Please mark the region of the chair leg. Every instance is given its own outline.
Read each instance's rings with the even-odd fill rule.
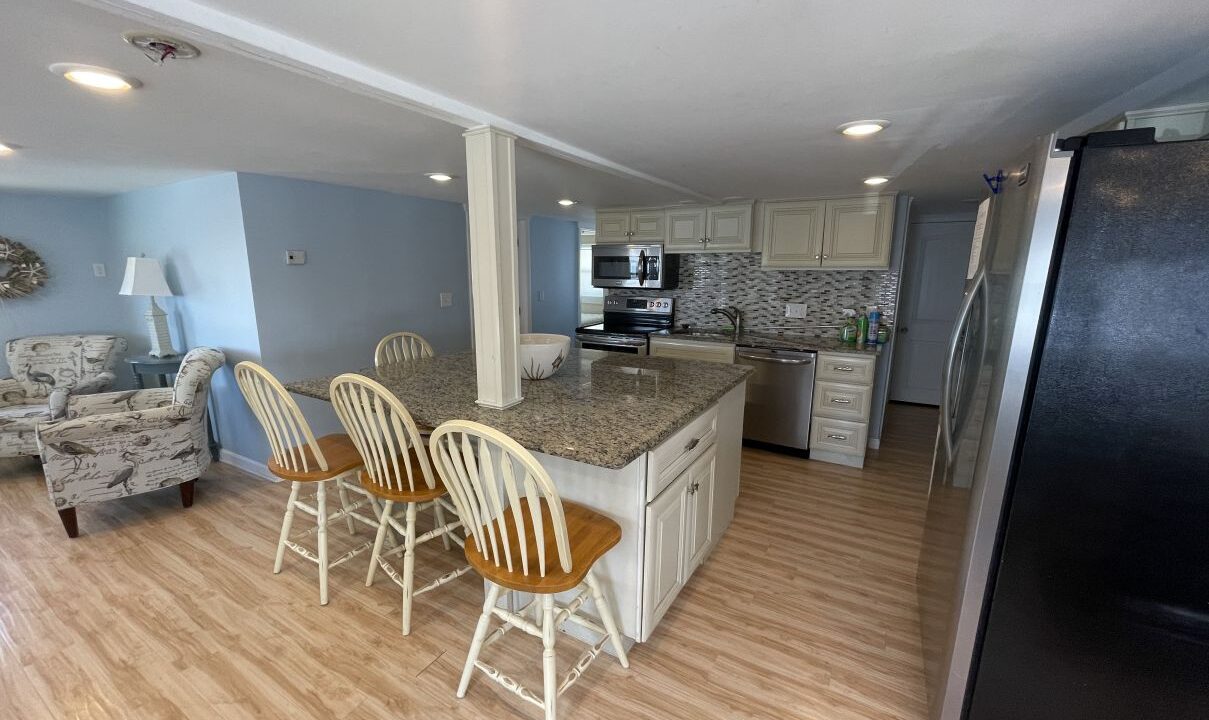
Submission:
[[[489,587],[486,593],[482,612],[478,621],[460,681],[456,694],[458,698],[464,698],[468,687],[469,681],[482,647],[487,632],[492,611],[498,599],[501,588],[497,585],[488,582]]]
[[[320,590],[320,605],[328,605],[328,558],[326,489],[327,481],[318,483],[317,493],[318,529],[318,547]]]
[[[59,510],[58,513],[64,528],[69,538],[77,538],[79,533],[78,528],[76,509],[75,507]]]
[[[436,523],[438,527],[442,527],[446,524],[444,510],[438,499],[434,503]],[[451,541],[448,532],[441,535],[444,550],[449,551],[451,548]]]
[[[292,525],[296,502],[300,491],[301,484],[294,481],[291,485],[291,491],[284,516],[276,554],[273,573],[277,574],[281,572],[286,548],[285,544],[288,538]]]
[[[602,588],[593,571],[589,571],[586,577],[586,581],[589,586],[598,613],[606,630],[608,631],[613,648],[622,667],[628,668],[629,664],[627,655],[610,606],[605,596]]]
[[[389,522],[390,514],[393,508],[393,501],[387,500],[383,503],[383,508],[379,517],[379,525],[371,555],[365,583],[367,587],[372,586],[374,579],[379,558],[389,527]]]
[[[542,613],[543,667],[544,695],[544,706],[546,720],[555,720],[558,691],[558,680],[556,676],[555,638],[556,630],[554,623],[554,595],[546,594],[541,598]]]
[[[347,512],[349,505],[349,500],[348,491],[344,483],[343,477],[336,480],[340,502],[341,502],[341,508]],[[350,536],[356,534],[356,529],[354,521],[351,514],[346,514],[345,518]]]
[[[189,508],[193,505],[195,484],[196,480],[190,480],[178,485],[183,508]]]
[[[402,635],[410,635],[412,603],[413,599],[416,534],[417,504],[413,502],[406,505],[405,548],[403,578]]]

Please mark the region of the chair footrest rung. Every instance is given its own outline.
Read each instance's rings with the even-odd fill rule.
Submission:
[[[471,566],[468,565],[450,572],[431,582],[419,589],[413,591],[413,597],[430,591],[448,583],[462,576],[471,570]]]
[[[287,539],[284,544],[290,549],[296,553],[309,560],[318,564],[319,558],[311,551],[295,542]]]
[[[586,670],[601,652],[604,646],[609,640],[608,635],[604,635],[596,644],[591,646],[581,655],[572,668],[565,676],[557,691],[560,695],[580,678]]]
[[[504,622],[514,626],[535,637],[542,638],[542,631],[539,626],[518,614],[499,607],[494,607],[491,612],[498,618]]]
[[[504,674],[496,668],[476,659],[474,666],[506,689],[540,708],[545,709],[545,703],[531,691],[509,676]]]

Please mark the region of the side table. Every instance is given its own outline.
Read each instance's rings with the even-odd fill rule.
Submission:
[[[157,377],[157,384],[152,387],[171,387],[171,382],[178,371],[184,355],[180,354],[168,357],[157,357],[146,355],[128,356],[125,361],[130,365],[136,387],[143,390],[147,387],[145,377]],[[219,461],[219,447],[216,441],[213,413],[211,405],[207,410],[207,428],[209,448],[213,461]]]

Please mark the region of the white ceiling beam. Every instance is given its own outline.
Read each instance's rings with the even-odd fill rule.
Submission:
[[[629,167],[489,112],[275,30],[191,0],[75,0],[81,4],[97,8],[184,36],[188,39],[257,60],[374,98],[466,129],[486,125],[508,132],[532,147],[583,166],[663,187],[700,201],[714,199],[697,191]]]

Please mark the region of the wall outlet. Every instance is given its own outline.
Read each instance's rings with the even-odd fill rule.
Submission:
[[[93,263],[92,266],[94,277],[100,278],[104,278],[107,276],[106,267],[103,263]]]
[[[286,265],[301,265],[306,263],[306,252],[303,250],[286,250]]]
[[[785,306],[785,317],[789,318],[804,319],[807,315],[807,303],[787,303]]]
[[[441,292],[439,295],[439,303],[440,307],[448,307],[452,306],[453,302],[453,294],[450,292]]]

